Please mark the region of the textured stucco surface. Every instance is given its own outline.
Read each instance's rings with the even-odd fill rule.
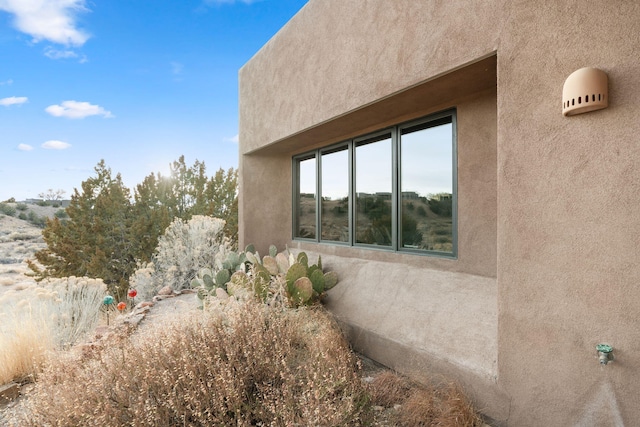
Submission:
[[[457,377],[498,424],[514,426],[563,425],[633,425],[640,417],[637,397],[640,393],[640,234],[640,143],[640,3],[627,1],[456,1],[312,0],[240,71],[241,240],[263,247],[275,243],[323,254],[344,280],[329,294],[328,306],[344,321],[357,348],[405,372],[421,366]],[[376,120],[381,126],[452,107],[458,110],[459,259],[434,258],[291,241],[291,155],[372,130]],[[568,118],[561,115],[562,83],[570,73],[586,65],[601,68],[609,75],[609,109]],[[599,366],[594,345],[603,342],[614,346],[615,362],[605,367]],[[470,354],[482,342],[484,354]]]
[[[523,3],[511,8],[498,52],[498,202],[499,371],[500,381],[514,401],[513,425],[616,425],[616,419],[634,426],[640,419],[640,407],[636,396],[640,395],[640,286],[640,197],[640,120],[640,3],[623,1],[581,1],[571,2]],[[561,86],[568,75],[585,65],[600,68],[609,74],[610,108],[569,118],[561,116]],[[613,345],[617,361],[603,368],[598,365],[594,345],[603,342]],[[526,401],[534,408],[527,415]]]

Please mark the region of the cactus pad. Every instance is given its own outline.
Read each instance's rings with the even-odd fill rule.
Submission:
[[[266,269],[269,273],[269,274],[274,276],[278,274],[279,270],[278,265],[276,259],[272,256],[265,256],[262,261],[262,264]]]

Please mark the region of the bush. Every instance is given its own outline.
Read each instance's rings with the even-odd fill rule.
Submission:
[[[126,340],[119,345],[106,349],[92,360],[70,360],[53,362],[41,376],[34,394],[26,404],[30,412],[23,414],[22,425],[93,426],[149,425],[160,426],[241,426],[262,425],[339,426],[367,424],[370,411],[368,395],[358,374],[357,361],[337,326],[323,310],[280,310],[260,304],[249,303],[242,305],[234,303],[224,318],[208,313],[193,312],[170,327],[164,326],[140,338],[138,345]]]
[[[2,322],[0,322],[0,384],[4,384],[13,380],[21,380],[27,378],[33,378],[37,375],[46,359],[46,354],[53,349],[53,342],[46,328],[46,323],[40,312],[34,309],[25,301],[21,301],[19,305],[3,304],[2,311]]]
[[[18,214],[18,218],[22,220],[25,220],[25,222],[28,218],[27,214],[25,212],[21,212]]]
[[[30,210],[27,216],[27,220],[32,224],[38,227],[43,228],[45,228],[44,227],[46,223],[46,217],[42,217],[38,215],[32,210]]]
[[[16,212],[16,208],[6,203],[0,203],[0,212],[8,216],[15,216]]]
[[[221,219],[197,215],[188,221],[177,218],[169,225],[159,240],[153,261],[154,265],[154,281],[159,288],[168,285],[175,290],[179,290],[190,287],[190,283],[201,268],[208,267],[213,267],[216,256],[219,252],[231,249],[231,244],[222,233],[226,223]]]
[[[70,277],[63,279],[54,279],[43,282],[43,286],[31,290],[22,295],[24,299],[17,301],[7,301],[8,297],[0,302],[0,319],[0,385],[12,380],[37,376],[50,351],[56,349],[65,349],[76,343],[97,325],[100,315],[100,310],[106,287],[100,280]]]
[[[20,211],[26,211],[28,208],[27,204],[23,203],[19,203],[16,205],[16,209]]]
[[[401,404],[401,408],[394,413],[394,425],[411,427],[426,426],[446,426],[477,427],[485,425],[469,400],[455,383],[444,383],[430,387],[410,381],[408,378],[389,371],[385,371],[375,377],[369,386],[373,404],[385,408],[393,408]]]
[[[68,215],[65,209],[58,209],[54,214],[55,217],[60,219],[64,219],[68,218]]]

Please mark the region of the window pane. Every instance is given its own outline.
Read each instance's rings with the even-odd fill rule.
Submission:
[[[327,240],[345,242],[349,242],[349,219],[348,215],[349,199],[349,167],[348,150],[345,148],[339,151],[322,155],[322,185],[321,189],[322,193],[322,208],[321,212],[322,222],[321,234],[323,240]]]
[[[296,222],[295,236],[298,237],[315,239],[316,235],[316,158],[309,158],[298,162],[298,187],[296,213],[297,217]]]
[[[390,135],[381,140],[357,146],[355,150],[356,190],[355,238],[357,243],[391,246],[392,242],[392,141]]]
[[[453,203],[453,147],[451,118],[447,118],[438,125],[426,128],[409,129],[401,135],[401,225],[401,244],[403,248],[412,248],[453,253],[453,226],[452,221]]]

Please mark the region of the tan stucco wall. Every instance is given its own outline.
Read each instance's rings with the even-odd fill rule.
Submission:
[[[344,279],[330,295],[328,305],[349,327],[358,348],[401,370],[414,371],[416,364],[459,377],[487,413],[503,425],[633,425],[640,417],[640,334],[637,327],[640,314],[640,220],[640,143],[640,5],[629,1],[516,2],[496,1],[311,0],[240,72],[240,240],[245,243],[288,245],[324,255]],[[451,260],[291,241],[291,155],[391,124],[453,106],[458,109],[459,259]],[[561,116],[562,83],[571,72],[583,66],[597,66],[609,74],[610,108],[570,118]],[[594,346],[602,341],[614,345],[616,360],[606,367],[599,366]],[[482,337],[484,354],[473,356],[459,338]],[[415,326],[405,319],[403,309],[409,307],[423,326]],[[431,338],[445,346],[427,346]],[[486,85],[497,81],[497,93]],[[451,312],[451,322],[441,321]]]
[[[500,381],[514,401],[513,420],[525,420],[524,425],[542,425],[554,421],[556,425],[620,425],[619,420],[634,426],[640,419],[640,328],[640,244],[640,101],[640,3],[627,1],[576,1],[564,2],[525,3],[511,9],[498,50],[498,202],[499,368]],[[610,108],[569,118],[560,115],[562,83],[571,72],[585,66],[599,67],[609,74]],[[596,359],[595,345],[602,342],[613,345],[617,360],[602,369]],[[526,401],[536,406],[526,414]]]

